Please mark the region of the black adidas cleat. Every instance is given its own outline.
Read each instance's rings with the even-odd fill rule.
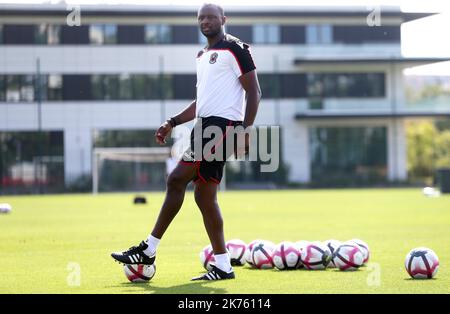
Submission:
[[[205,280],[211,281],[215,280],[219,280],[234,279],[235,275],[233,271],[229,273],[223,271],[213,265],[210,266],[212,266],[212,270],[205,274],[198,277],[196,277],[192,278],[192,281]]]
[[[147,265],[151,265],[155,263],[156,254],[150,257],[143,252],[149,246],[143,241],[137,246],[133,246],[128,250],[124,252],[120,253],[121,252],[115,252],[111,254],[112,258],[119,262],[123,264],[132,265],[136,264]]]

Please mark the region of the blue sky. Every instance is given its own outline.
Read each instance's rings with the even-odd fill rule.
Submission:
[[[93,0],[89,1],[85,0],[66,0],[65,2],[69,4],[153,4],[176,5],[200,5],[205,2],[213,2],[222,4],[226,8],[227,5],[273,5],[277,6],[290,5],[322,5],[327,6],[351,5],[366,6],[369,12],[371,6],[372,7],[379,5],[399,5],[403,11],[410,12],[441,12],[438,15],[406,23],[402,27],[402,52],[404,56],[411,57],[450,57],[450,42],[443,34],[444,29],[450,30],[450,1],[440,0],[393,0],[389,1],[383,0],[376,1],[356,0],[344,0],[340,1],[336,0],[332,1],[328,0],[259,0],[255,1],[233,0],[224,0],[220,1],[208,0],[199,1],[183,0],[162,1],[158,0]],[[433,65],[420,67],[407,70],[406,74],[437,75],[450,75],[450,62]],[[60,3],[60,0],[20,0],[10,1],[0,0],[0,3]]]

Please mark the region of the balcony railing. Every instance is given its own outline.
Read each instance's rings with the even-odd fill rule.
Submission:
[[[313,98],[298,100],[296,104],[296,118],[303,118],[338,117],[358,117],[407,116],[450,116],[450,97],[442,97],[414,103],[410,102],[394,103],[388,99],[384,98],[358,99],[360,98]]]

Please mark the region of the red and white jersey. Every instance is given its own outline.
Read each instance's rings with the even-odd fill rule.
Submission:
[[[235,121],[243,121],[245,113],[245,92],[239,80],[239,77],[255,69],[255,66],[249,49],[249,45],[230,35],[226,34],[224,38],[209,49],[204,49],[198,53],[197,60],[197,84],[196,117],[205,117],[216,116]]]

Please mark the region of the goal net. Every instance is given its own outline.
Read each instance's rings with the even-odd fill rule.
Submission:
[[[166,177],[166,163],[171,157],[171,147],[152,147],[150,148],[94,148],[93,153],[92,184],[92,190],[93,194],[104,191],[142,191],[160,189],[164,189]]]

